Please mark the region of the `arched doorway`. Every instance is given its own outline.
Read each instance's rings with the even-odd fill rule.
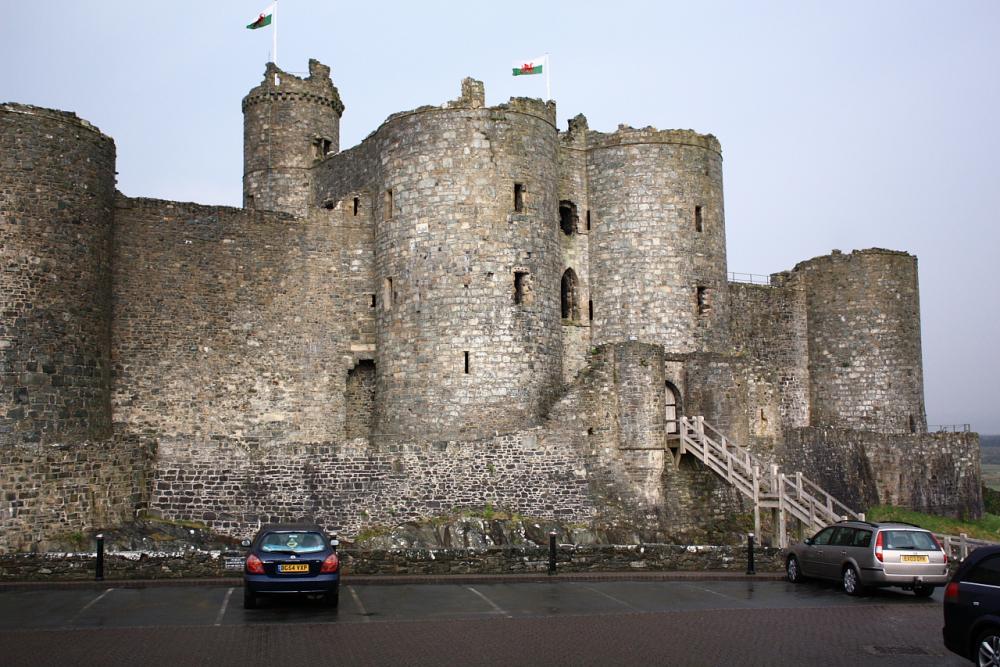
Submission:
[[[665,394],[664,398],[665,404],[665,422],[667,435],[679,435],[679,419],[681,415],[681,405],[680,394],[677,389],[670,381],[665,382]]]

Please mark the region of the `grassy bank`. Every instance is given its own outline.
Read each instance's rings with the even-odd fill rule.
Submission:
[[[963,533],[973,538],[1000,542],[1000,515],[986,513],[981,519],[973,520],[964,520],[921,513],[892,506],[881,505],[870,508],[865,517],[871,521],[885,521],[894,520],[912,523],[934,532],[955,535]]]

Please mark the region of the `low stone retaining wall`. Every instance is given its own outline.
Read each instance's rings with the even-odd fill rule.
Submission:
[[[346,574],[371,575],[526,574],[546,572],[548,567],[548,549],[539,547],[500,547],[483,549],[365,551],[344,548],[341,552]],[[723,571],[744,572],[746,567],[746,548],[729,546],[645,545],[559,545],[556,568],[560,572],[685,571]],[[127,579],[211,578],[241,576],[243,552],[193,551],[175,554],[128,552],[109,553],[105,555],[104,575],[106,580]],[[95,553],[47,553],[43,554],[13,554],[0,556],[0,581],[89,580],[94,578]],[[780,571],[782,567],[779,549],[758,546],[755,550],[755,564],[758,571]]]

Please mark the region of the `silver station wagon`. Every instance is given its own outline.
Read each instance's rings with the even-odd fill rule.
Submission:
[[[899,522],[872,523],[861,521],[843,521],[823,529],[813,537],[790,547],[785,560],[787,579],[795,584],[808,577],[840,581],[848,595],[862,595],[867,587],[898,587],[912,591],[919,597],[929,597],[935,588],[948,584],[948,557],[932,533],[915,525]]]

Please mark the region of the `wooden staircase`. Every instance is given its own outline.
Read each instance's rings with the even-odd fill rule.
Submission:
[[[790,519],[796,520],[802,530],[810,534],[833,522],[848,519],[864,520],[864,514],[853,511],[799,472],[787,475],[776,465],[765,466],[748,450],[734,443],[699,416],[678,418],[677,438],[668,439],[668,447],[673,450],[675,466],[684,454],[691,454],[737,489],[754,503],[754,535],[761,535],[760,510],[771,510],[773,519],[772,524],[777,532],[776,544],[784,549],[788,544],[787,524]]]

